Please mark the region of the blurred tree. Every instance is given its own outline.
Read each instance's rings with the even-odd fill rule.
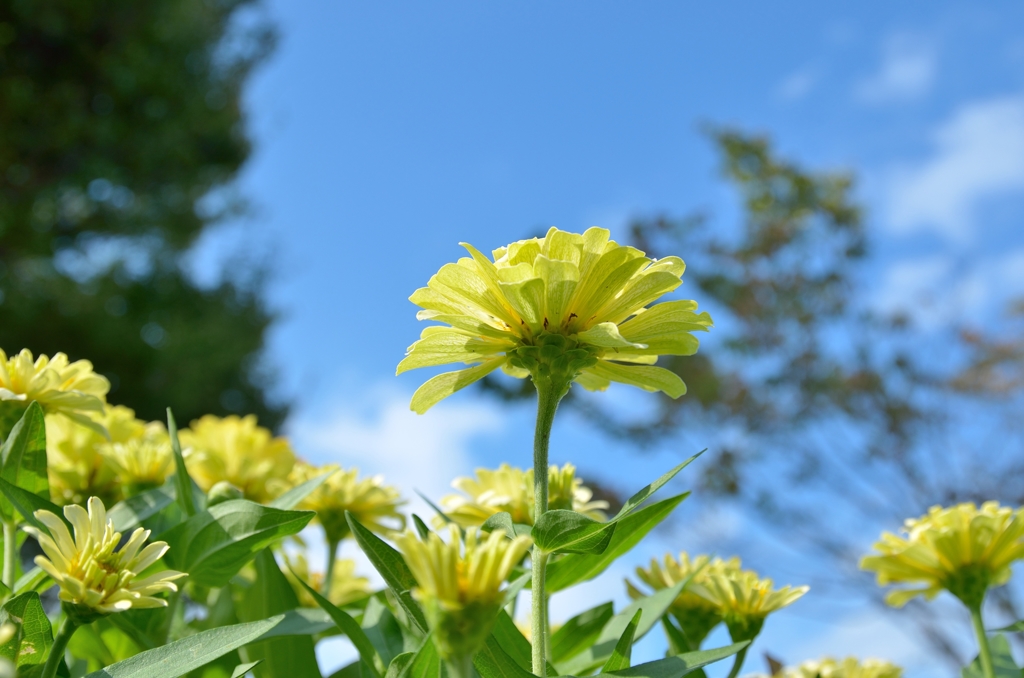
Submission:
[[[266,399],[267,375],[259,362],[265,331],[274,318],[262,301],[262,269],[243,263],[244,276],[230,275],[212,287],[200,287],[184,269],[183,256],[207,226],[245,207],[227,188],[250,152],[241,107],[241,90],[252,70],[272,49],[274,34],[253,0],[75,0],[10,0],[0,4],[0,312],[0,346],[11,353],[25,346],[37,353],[67,352],[72,359],[87,358],[112,381],[111,401],[128,405],[145,418],[160,419],[169,404],[183,423],[204,413],[252,412],[271,428],[281,424],[287,408]]]
[[[1024,384],[1024,332],[1002,336],[954,327],[922,332],[906,317],[874,313],[865,288],[866,233],[849,173],[812,172],[777,158],[767,139],[719,129],[711,135],[722,156],[724,176],[737,190],[743,205],[738,228],[712,227],[704,216],[635,219],[629,228],[633,244],[656,258],[681,253],[689,265],[684,281],[697,286],[682,296],[697,299],[717,323],[697,356],[663,359],[660,364],[679,373],[690,392],[679,400],[651,396],[649,418],[625,418],[606,401],[573,388],[566,402],[609,435],[644,448],[667,440],[684,442],[683,449],[713,448],[713,461],[703,465],[705,489],[751,508],[747,514],[801,554],[794,569],[818,582],[818,588],[873,598],[881,606],[881,593],[856,565],[881,529],[896,530],[905,518],[923,514],[930,505],[996,499],[1016,506],[1024,503],[1024,477],[1020,417]],[[922,636],[959,665],[965,663],[955,638],[966,632],[967,616],[958,622],[915,602],[904,613],[912,615]],[[1020,587],[999,589],[994,601],[1008,619],[1019,619],[1024,608]],[[484,388],[507,399],[531,395],[530,385],[497,377],[486,380]]]

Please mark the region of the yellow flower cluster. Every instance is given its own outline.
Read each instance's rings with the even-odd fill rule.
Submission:
[[[774,588],[772,580],[759,577],[756,572],[741,569],[739,558],[723,560],[702,555],[691,558],[685,553],[681,553],[678,561],[670,555],[665,556],[663,566],[653,559],[648,569],[637,568],[637,576],[655,590],[670,587],[692,576],[692,580],[674,602],[674,612],[681,624],[689,642],[696,648],[711,629],[721,621],[725,622],[734,641],[749,640],[759,633],[766,616],[793,603],[809,590],[808,586]],[[627,589],[634,598],[645,595],[627,581]]]
[[[74,528],[74,539],[63,521],[53,513],[44,510],[36,511],[34,515],[49,530],[49,534],[30,526],[25,528],[39,543],[46,556],[35,557],[35,563],[54,579],[60,588],[59,599],[78,609],[75,614],[87,620],[90,616],[108,614],[135,608],[166,607],[167,601],[153,596],[160,593],[177,591],[174,581],[187,574],[167,570],[139,578],[169,550],[167,544],[159,541],[144,545],[151,532],[142,528],[136,529],[120,549],[121,534],[115,531],[101,500],[93,496],[87,502],[88,510],[76,505],[64,507],[64,515]]]
[[[947,590],[973,609],[980,606],[986,589],[1006,583],[1011,574],[1010,564],[1024,557],[1024,509],[1012,509],[991,501],[979,507],[972,503],[965,503],[947,508],[935,506],[924,516],[906,521],[903,536],[885,532],[874,546],[876,553],[864,557],[861,562],[862,569],[876,572],[879,585],[908,584],[912,587],[893,590],[887,597],[887,603],[900,607],[918,594],[930,599],[942,590]]]
[[[102,431],[89,413],[98,413],[102,412],[110,385],[108,379],[93,372],[93,365],[87,360],[70,361],[64,353],[57,353],[51,358],[41,354],[36,360],[28,349],[10,357],[0,349],[0,403],[14,407],[13,411],[4,414],[5,424],[13,425],[23,407],[34,401],[39,403],[47,413],[64,415],[85,426]]]
[[[444,266],[409,299],[422,308],[417,318],[444,324],[426,328],[398,366],[398,373],[417,368],[462,363],[472,367],[434,377],[421,386],[412,397],[411,409],[421,414],[446,397],[499,368],[518,378],[550,379],[561,389],[573,381],[590,390],[604,390],[614,381],[678,397],[685,393],[685,386],[676,373],[653,365],[661,355],[693,355],[699,346],[693,331],[705,331],[713,324],[706,313],[697,314],[694,301],[669,301],[647,309],[647,305],[680,286],[685,264],[677,256],[654,261],[635,248],[618,245],[604,228],[591,228],[581,235],[551,228],[545,237],[519,241],[493,251],[493,261],[470,245],[461,243],[471,256]]]
[[[346,511],[352,513],[358,522],[369,529],[382,534],[391,534],[405,528],[405,517],[398,511],[404,502],[396,488],[384,484],[381,475],[359,479],[357,469],[343,470],[333,464],[317,467],[299,461],[288,478],[293,487],[325,473],[332,473],[325,482],[301,502],[300,508],[317,512],[317,519],[324,529],[329,543],[337,543],[347,535],[349,530],[345,515]]]
[[[534,496],[533,469],[525,470],[503,464],[497,469],[476,469],[474,477],[458,477],[451,483],[454,488],[464,493],[448,495],[441,499],[441,506],[451,520],[464,527],[476,527],[481,525],[491,516],[500,512],[510,512],[515,523],[533,525]],[[606,520],[604,510],[608,508],[608,502],[592,500],[593,492],[582,484],[582,480],[575,476],[575,468],[571,463],[560,467],[552,465],[549,470],[549,508],[574,510],[597,520]],[[439,526],[445,522],[439,518],[435,522]]]
[[[335,561],[329,589],[325,596],[333,604],[340,607],[367,597],[371,593],[369,580],[356,574],[356,562],[350,559],[339,559]],[[324,589],[324,574],[320,572],[310,571],[307,556],[303,553],[285,554],[285,560],[288,566],[283,572],[292,585],[301,605],[305,607],[317,608],[318,604],[308,590],[297,581],[296,576],[317,591],[321,593]]]
[[[788,667],[776,678],[901,678],[903,673],[901,668],[887,661],[875,659],[868,659],[860,661],[852,656],[841,660],[826,658],[819,661],[807,661],[795,667]]]

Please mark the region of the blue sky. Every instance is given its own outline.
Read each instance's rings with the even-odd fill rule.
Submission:
[[[284,317],[272,334],[269,358],[281,369],[281,393],[297,399],[290,432],[304,455],[347,463],[437,496],[453,476],[506,460],[528,465],[532,413],[526,408],[503,409],[474,393],[458,395],[421,418],[406,411],[407,397],[426,376],[415,373],[394,377],[394,366],[421,329],[407,296],[443,264],[462,255],[456,243],[466,240],[485,251],[555,225],[571,231],[598,224],[620,234],[631,215],[707,211],[718,228],[728,228],[737,215],[735,197],[718,177],[717,158],[700,129],[705,122],[770,133],[784,154],[808,166],[856,170],[873,243],[863,302],[885,310],[909,308],[922,326],[940,328],[961,317],[979,323],[996,317],[1002,301],[1024,290],[1024,5],[1011,2],[858,3],[650,2],[399,3],[277,2],[267,4],[283,35],[279,51],[255,77],[247,97],[256,150],[237,185],[256,205],[253,217],[211,232],[198,246],[199,271],[240,245],[271,256],[277,273],[270,296]],[[860,604],[813,597],[770,620],[762,646],[793,662],[827,652],[873,654],[905,662],[914,677],[936,673],[891,620]],[[783,549],[760,536],[749,518],[723,507],[703,508],[699,497],[681,510],[682,523],[646,541],[619,570],[557,608],[565,614],[622,592],[619,579],[651,555],[684,548],[720,551],[739,539],[758,543],[747,563],[786,584]],[[573,461],[590,474],[619,465],[627,453],[568,417],[556,425],[552,461]],[[622,490],[638,487],[695,450],[671,443],[612,472]],[[613,389],[606,396],[635,408],[646,398]],[[661,650],[653,635],[642,650],[652,656]]]

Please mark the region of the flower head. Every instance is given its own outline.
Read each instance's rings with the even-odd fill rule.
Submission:
[[[64,353],[57,353],[51,358],[41,354],[36,360],[28,349],[24,349],[10,358],[0,349],[0,402],[27,404],[32,401],[39,402],[46,413],[65,415],[85,426],[102,431],[95,420],[86,414],[102,412],[110,384],[106,378],[94,372],[92,364],[86,360],[71,362]]]
[[[25,528],[37,540],[45,555],[35,557],[35,563],[54,579],[60,588],[59,598],[76,610],[79,616],[103,615],[135,608],[165,607],[168,602],[153,595],[178,590],[174,580],[187,576],[183,573],[166,570],[141,578],[141,574],[160,559],[169,548],[165,542],[145,543],[151,532],[138,527],[120,549],[121,534],[115,531],[101,500],[93,496],[87,501],[88,511],[77,504],[65,507],[64,514],[75,530],[73,539],[66,525],[57,515],[45,510],[36,511],[34,515],[49,531],[49,535],[31,525]]]
[[[712,629],[723,620],[719,605],[705,597],[694,592],[694,588],[707,580],[709,574],[740,569],[740,562],[737,557],[726,561],[704,555],[698,555],[692,558],[687,553],[681,552],[678,560],[666,553],[662,564],[653,557],[648,568],[638,567],[635,572],[640,580],[655,591],[671,587],[690,578],[691,583],[682,590],[670,607],[670,611],[680,624],[683,632],[691,645],[691,649],[697,649]],[[628,594],[635,599],[648,595],[626,580]]]
[[[100,452],[114,470],[126,494],[130,495],[162,485],[173,472],[174,464],[170,440],[165,427],[161,422],[150,422],[136,435],[124,441],[118,441],[101,447]]]
[[[180,431],[180,436],[188,472],[203,491],[208,492],[217,482],[227,481],[242,491],[247,499],[263,503],[273,498],[275,485],[286,479],[296,463],[295,455],[286,439],[273,436],[268,429],[258,426],[256,417],[252,414],[242,418],[233,415],[223,418],[207,415],[191,423],[191,428]]]
[[[398,367],[398,374],[414,368],[461,363],[472,367],[434,377],[421,386],[413,396],[411,408],[421,414],[442,399],[499,368],[516,377],[549,380],[564,389],[573,381],[590,390],[605,390],[613,380],[678,397],[685,393],[685,386],[676,373],[654,366],[659,355],[691,355],[698,349],[698,341],[690,332],[707,330],[712,324],[707,313],[697,314],[694,301],[671,301],[647,308],[649,304],[680,285],[685,264],[675,256],[656,261],[644,256],[644,252],[612,242],[606,229],[592,228],[580,235],[551,228],[545,237],[515,242],[493,252],[493,261],[468,244],[462,243],[471,256],[446,265],[409,299],[422,308],[417,318],[445,324],[426,328]]]
[[[860,661],[853,657],[848,657],[842,660],[837,660],[830,658],[825,658],[819,661],[806,661],[795,667],[788,667],[781,672],[781,678],[901,678],[902,674],[901,668],[887,661],[875,659],[868,659]]]
[[[441,655],[444,659],[470,656],[484,643],[492,628],[503,599],[502,585],[530,547],[533,540],[522,535],[511,541],[500,531],[492,532],[480,541],[474,529],[466,534],[464,553],[459,527],[448,525],[448,543],[432,532],[425,542],[411,531],[402,535],[396,541],[417,583],[412,595],[423,603]]]
[[[378,533],[389,534],[404,529],[406,519],[398,510],[404,503],[396,488],[384,484],[382,476],[358,478],[358,469],[342,470],[334,463],[319,468],[299,461],[289,477],[290,484],[297,485],[324,473],[333,472],[324,482],[301,502],[300,508],[316,511],[318,520],[324,528],[329,542],[336,542],[347,536],[349,530],[345,515],[346,511],[351,512],[359,523]]]
[[[356,574],[356,562],[350,559],[339,559],[335,561],[329,590],[325,597],[336,606],[343,606],[366,597],[371,593],[368,579]],[[305,587],[301,586],[295,577],[300,578],[316,591],[322,591],[324,587],[324,573],[310,571],[307,558],[303,552],[292,555],[286,554],[285,559],[289,566],[283,571],[292,585],[302,606],[315,608],[319,606]]]
[[[980,508],[970,502],[948,508],[932,507],[926,516],[905,521],[904,536],[885,532],[874,546],[877,553],[866,556],[861,562],[862,569],[876,572],[879,585],[909,584],[915,587],[894,590],[887,597],[887,603],[900,607],[915,596],[922,595],[930,599],[942,590],[947,590],[970,607],[979,606],[987,588],[1005,584],[1011,574],[1010,566],[1015,561],[1024,558],[1024,509],[1004,507],[993,501],[984,503]]]
[[[752,639],[759,633],[766,617],[770,614],[793,603],[809,590],[808,586],[774,588],[772,580],[759,577],[756,572],[729,567],[710,571],[694,587],[694,591],[716,605],[720,614],[726,625],[734,642]]]
[[[533,470],[523,470],[503,463],[498,469],[476,469],[475,478],[459,477],[452,482],[452,486],[465,494],[450,494],[441,499],[441,504],[447,516],[456,523],[464,527],[474,527],[482,525],[492,515],[502,512],[510,513],[514,523],[533,525],[534,496]],[[549,508],[574,510],[597,520],[606,520],[603,510],[608,508],[607,502],[592,500],[593,492],[582,484],[582,480],[575,476],[575,467],[570,463],[560,468],[553,464],[549,469]]]

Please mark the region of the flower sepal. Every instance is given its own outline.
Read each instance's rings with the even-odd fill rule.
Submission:
[[[64,614],[76,627],[86,625],[105,617],[111,614],[87,605],[65,602],[63,602],[61,607]]]
[[[586,369],[597,365],[598,358],[595,348],[582,344],[574,338],[555,333],[543,332],[535,337],[534,344],[521,346],[508,352],[508,362],[512,367],[527,370],[536,384],[546,383],[566,391],[573,381]]]
[[[501,609],[500,602],[473,601],[458,607],[446,606],[443,601],[429,598],[423,601],[428,623],[433,632],[435,642],[439,655],[444,661],[457,663],[464,659],[473,657],[483,646],[493,629],[497,616]]]

